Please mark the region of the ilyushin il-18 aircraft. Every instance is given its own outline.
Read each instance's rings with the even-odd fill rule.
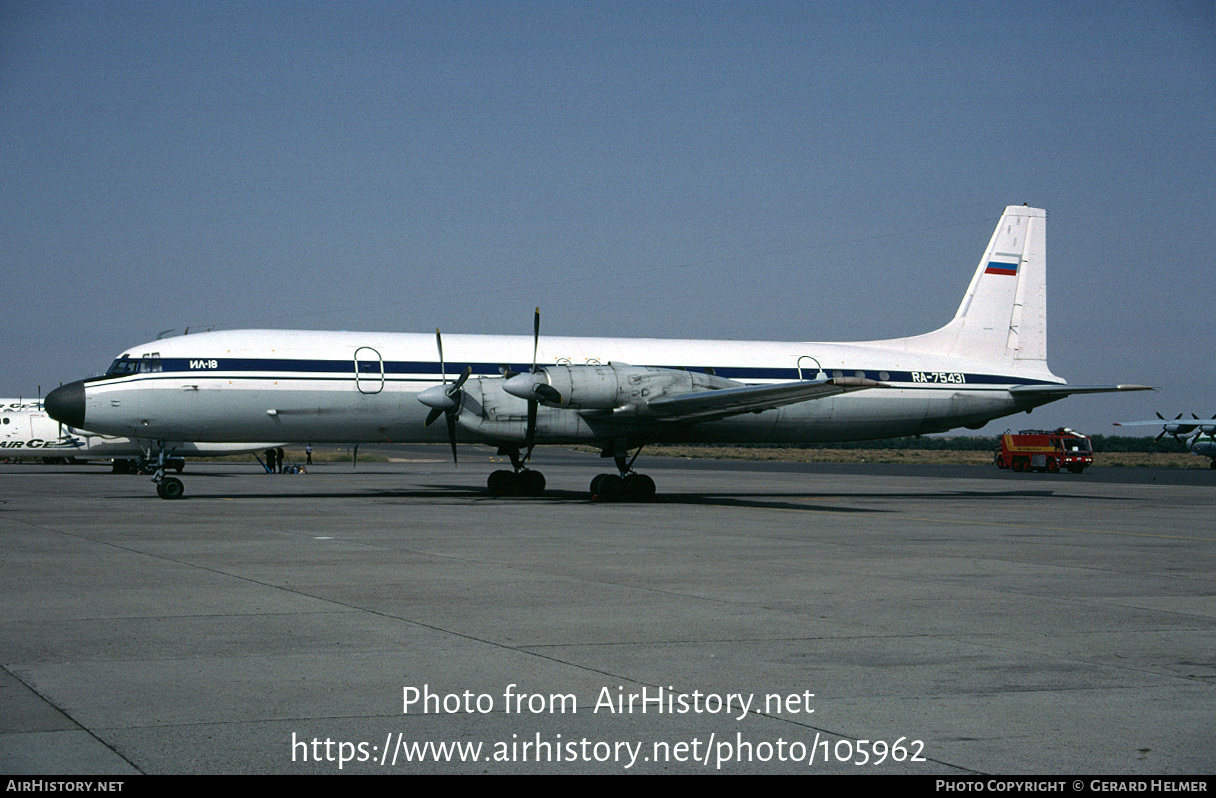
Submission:
[[[132,473],[148,468],[155,448],[157,468],[162,467],[160,452],[164,452],[163,466],[180,472],[184,466],[184,457],[217,456],[257,451],[277,444],[219,443],[199,443],[183,441],[167,441],[156,444],[120,436],[103,435],[70,427],[54,420],[45,412],[40,401],[13,399],[0,399],[0,456],[6,459],[21,458],[35,458],[53,462],[112,460],[115,472]]]
[[[1209,419],[1199,419],[1194,413],[1191,420],[1184,420],[1181,413],[1173,420],[1166,419],[1158,413],[1158,421],[1116,422],[1115,426],[1129,426],[1160,425],[1163,429],[1156,437],[1157,441],[1167,433],[1184,445],[1192,454],[1211,458],[1210,468],[1216,469],[1216,417]]]
[[[638,453],[649,443],[808,443],[874,439],[980,427],[995,418],[1032,409],[1071,394],[1147,389],[1137,385],[1070,386],[1050,372],[1046,360],[1046,211],[1011,205],[1003,214],[952,321],[928,334],[881,341],[842,343],[541,337],[538,308],[531,337],[282,330],[215,331],[154,341],[122,352],[104,375],[63,385],[45,397],[50,415],[72,426],[151,440],[343,442],[450,442],[455,458],[457,439],[491,445],[510,457],[513,469],[491,473],[487,486],[494,495],[538,495],[546,488],[544,476],[528,466],[536,444],[591,444],[615,460],[617,473],[599,474],[592,482],[592,496],[605,500],[647,500],[656,493],[653,479],[632,469]],[[161,471],[155,478],[161,498],[180,498],[184,486]]]

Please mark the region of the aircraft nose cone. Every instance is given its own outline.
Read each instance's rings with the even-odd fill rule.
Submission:
[[[48,414],[54,419],[70,427],[81,428],[85,427],[85,392],[83,380],[79,380],[54,389],[45,397],[43,405]]]

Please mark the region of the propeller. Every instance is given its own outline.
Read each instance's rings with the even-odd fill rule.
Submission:
[[[530,458],[535,445],[535,435],[539,403],[540,399],[561,404],[561,394],[546,383],[532,379],[527,398],[528,403],[527,422],[525,441],[526,452],[522,461],[527,462]],[[529,373],[534,376],[544,371],[537,365],[540,325],[540,311],[538,306],[534,314],[534,343],[532,365]],[[518,382],[523,375],[517,375],[513,378]]]
[[[1165,422],[1162,427],[1162,431],[1154,438],[1154,441],[1158,441],[1167,433],[1168,429],[1168,421],[1158,412],[1154,413],[1164,422]],[[1177,417],[1180,418],[1181,414]]]
[[[538,306],[534,313],[533,336],[533,352],[531,368],[525,373],[516,373],[508,366],[503,366],[500,370],[504,379],[503,389],[507,393],[527,401],[527,420],[524,444],[526,452],[521,461],[526,462],[530,457],[534,448],[539,405],[542,401],[561,405],[562,398],[560,392],[549,385],[543,368],[539,367],[538,362],[540,324],[540,310]]]
[[[1188,426],[1186,432],[1197,431],[1195,432],[1210,435],[1216,434],[1216,415],[1211,419],[1202,419],[1192,412],[1192,418],[1197,422],[1193,425]]]
[[[456,439],[457,420],[463,400],[462,386],[471,376],[471,366],[467,366],[455,382],[449,385],[446,375],[446,367],[443,354],[441,333],[437,327],[436,338],[440,361],[443,384],[423,391],[418,395],[418,401],[432,408],[424,422],[424,426],[429,426],[442,415],[446,416],[446,424],[454,462],[458,463]]]
[[[1189,436],[1193,433],[1213,434],[1216,430],[1216,416],[1209,420],[1200,418],[1192,412],[1192,421],[1181,421],[1184,414],[1181,413],[1172,420],[1167,419],[1158,412],[1157,417],[1162,423],[1162,430],[1154,440],[1158,440],[1166,434],[1173,436],[1177,440],[1181,440],[1181,436]]]
[[[537,399],[529,399],[527,409],[527,423],[525,440],[526,452],[524,462],[529,461],[535,444],[535,433],[539,403]],[[539,341],[540,319],[540,311],[538,305],[534,314],[534,345],[532,363],[530,373],[534,375],[538,373],[537,358]],[[532,391],[535,392],[535,385]]]
[[[532,365],[528,372],[521,374],[508,371],[503,373],[506,380],[504,387],[507,393],[532,402],[544,402],[561,405],[563,400],[560,392],[548,384],[548,379],[538,379],[535,375],[544,374],[545,370],[537,365],[540,319],[540,311],[537,307],[534,319],[534,348]]]
[[[1184,413],[1180,413],[1172,422],[1168,422],[1163,429],[1163,433],[1167,432],[1177,439],[1182,435],[1186,435],[1193,431],[1197,425],[1184,422],[1179,424],[1179,420],[1183,417]]]

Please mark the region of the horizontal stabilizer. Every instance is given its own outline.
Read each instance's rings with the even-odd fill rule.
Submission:
[[[1075,394],[1084,394],[1152,390],[1157,390],[1150,386],[1130,384],[1087,386],[1059,384],[1061,385],[1024,385],[1011,388],[1010,392],[1016,396],[1025,395],[1060,397]]]
[[[758,412],[796,403],[824,398],[844,393],[878,387],[887,387],[885,383],[859,377],[840,377],[769,385],[748,386],[696,392],[655,399],[647,404],[648,414],[666,421],[707,421],[750,412]]]

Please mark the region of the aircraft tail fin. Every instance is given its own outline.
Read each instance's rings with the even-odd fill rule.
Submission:
[[[1021,373],[1050,373],[1046,364],[1046,210],[1024,206],[1008,206],[1003,213],[953,320],[939,330],[904,340],[911,348],[1002,365]]]

